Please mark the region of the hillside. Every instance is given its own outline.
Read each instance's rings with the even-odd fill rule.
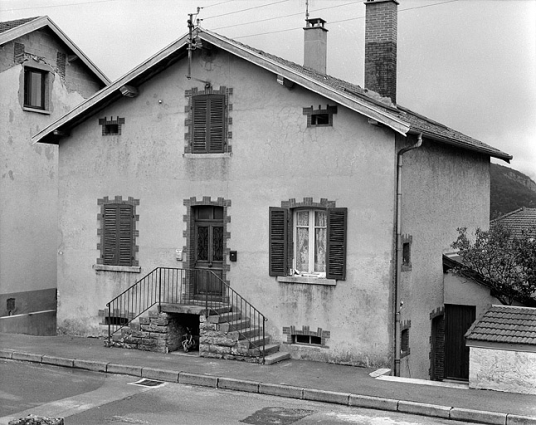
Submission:
[[[491,208],[490,206],[491,215],[490,219],[496,218],[502,215],[522,207],[536,207],[536,183],[526,175],[516,170],[496,164],[492,163],[490,168],[491,186]]]

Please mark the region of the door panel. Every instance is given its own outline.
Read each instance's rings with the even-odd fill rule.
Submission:
[[[467,380],[469,377],[469,349],[466,345],[464,336],[467,331],[474,321],[476,315],[474,306],[450,305],[445,305],[445,378]]]
[[[224,288],[221,283],[222,276],[224,244],[223,207],[202,206],[194,209],[195,224],[194,228],[195,258],[194,269],[199,270],[196,274],[194,285],[196,295],[202,295],[221,296]]]

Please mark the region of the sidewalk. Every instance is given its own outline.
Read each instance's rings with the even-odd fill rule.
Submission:
[[[67,367],[75,367],[104,372],[125,374],[193,385],[201,385],[236,390],[385,410],[390,410],[459,420],[493,424],[536,424],[536,396],[433,385],[430,381],[405,380],[395,378],[377,379],[368,376],[373,369],[362,368],[307,361],[289,360],[273,365],[265,366],[235,361],[208,359],[180,352],[167,354],[104,347],[102,339],[59,336],[36,336],[0,333],[0,358],[50,364]]]

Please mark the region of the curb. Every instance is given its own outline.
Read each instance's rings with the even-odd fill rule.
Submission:
[[[72,359],[0,349],[0,359],[24,361],[99,372],[128,375],[188,385],[199,386],[254,393],[350,406],[405,413],[462,421],[466,421],[494,425],[536,425],[536,417],[532,417],[512,414],[475,410],[393,399],[296,387],[278,384],[272,384],[231,378],[206,375],[129,365],[124,365],[95,361]]]

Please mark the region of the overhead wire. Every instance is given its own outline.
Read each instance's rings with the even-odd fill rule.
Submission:
[[[275,33],[287,32],[301,29],[303,27],[294,27],[281,30],[270,31],[261,33],[252,34],[241,36],[234,36],[235,39],[253,37],[262,35],[266,35],[270,34]],[[450,0],[428,5],[416,6],[409,8],[404,9],[400,9],[399,12],[403,12],[405,11],[435,6],[443,4],[456,2],[461,0]],[[340,20],[334,21],[330,21],[330,23],[337,23],[355,20],[364,19],[366,16],[358,16],[360,17],[351,18]]]
[[[253,9],[257,9],[280,3],[287,2],[290,0],[280,0],[278,1],[258,6],[256,6],[236,11],[226,13],[215,16],[204,18],[202,20],[206,20],[220,17],[238,13],[251,10]]]

